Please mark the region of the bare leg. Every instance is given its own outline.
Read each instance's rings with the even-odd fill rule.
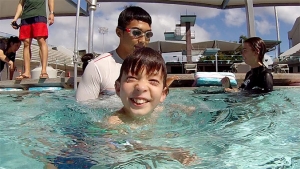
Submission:
[[[28,38],[23,41],[24,46],[23,53],[24,65],[25,69],[23,74],[20,76],[15,79],[17,79],[30,78],[31,76],[30,68],[31,52],[31,48],[32,38]]]
[[[40,57],[42,66],[41,75],[41,76],[45,74],[47,74],[47,70],[46,70],[48,58],[48,46],[44,37],[37,37],[37,39],[40,49]]]

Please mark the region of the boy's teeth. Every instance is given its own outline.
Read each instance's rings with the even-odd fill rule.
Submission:
[[[146,100],[142,99],[133,99],[134,101],[135,102],[140,104],[148,102]]]

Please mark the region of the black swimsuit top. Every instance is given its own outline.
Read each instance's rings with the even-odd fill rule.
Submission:
[[[254,68],[247,72],[244,81],[240,87],[241,89],[250,91],[251,90],[262,92],[268,92],[273,90],[273,77],[270,71],[264,66],[259,66],[261,67]]]

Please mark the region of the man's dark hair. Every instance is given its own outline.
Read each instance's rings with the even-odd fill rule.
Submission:
[[[125,8],[120,14],[118,20],[118,27],[125,28],[133,20],[143,21],[144,22],[149,24],[150,27],[152,23],[152,21],[151,17],[148,12],[146,12],[143,8],[136,6],[128,6],[130,7],[125,7]]]

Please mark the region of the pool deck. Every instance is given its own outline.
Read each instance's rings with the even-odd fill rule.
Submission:
[[[24,90],[28,90],[31,87],[61,87],[69,89],[74,87],[73,86],[74,82],[74,78],[72,77],[68,77],[64,78],[60,78],[42,79],[25,79],[20,81],[14,80],[0,81],[0,88],[19,88]],[[273,74],[274,82],[274,86],[300,86],[300,74],[298,73],[275,73]],[[194,74],[168,74],[168,77],[174,76],[178,76],[180,80],[176,80],[172,83],[171,87],[191,87],[194,81]],[[235,75],[239,85],[244,79],[246,73],[236,73]],[[77,80],[79,83],[82,77],[78,77]]]

